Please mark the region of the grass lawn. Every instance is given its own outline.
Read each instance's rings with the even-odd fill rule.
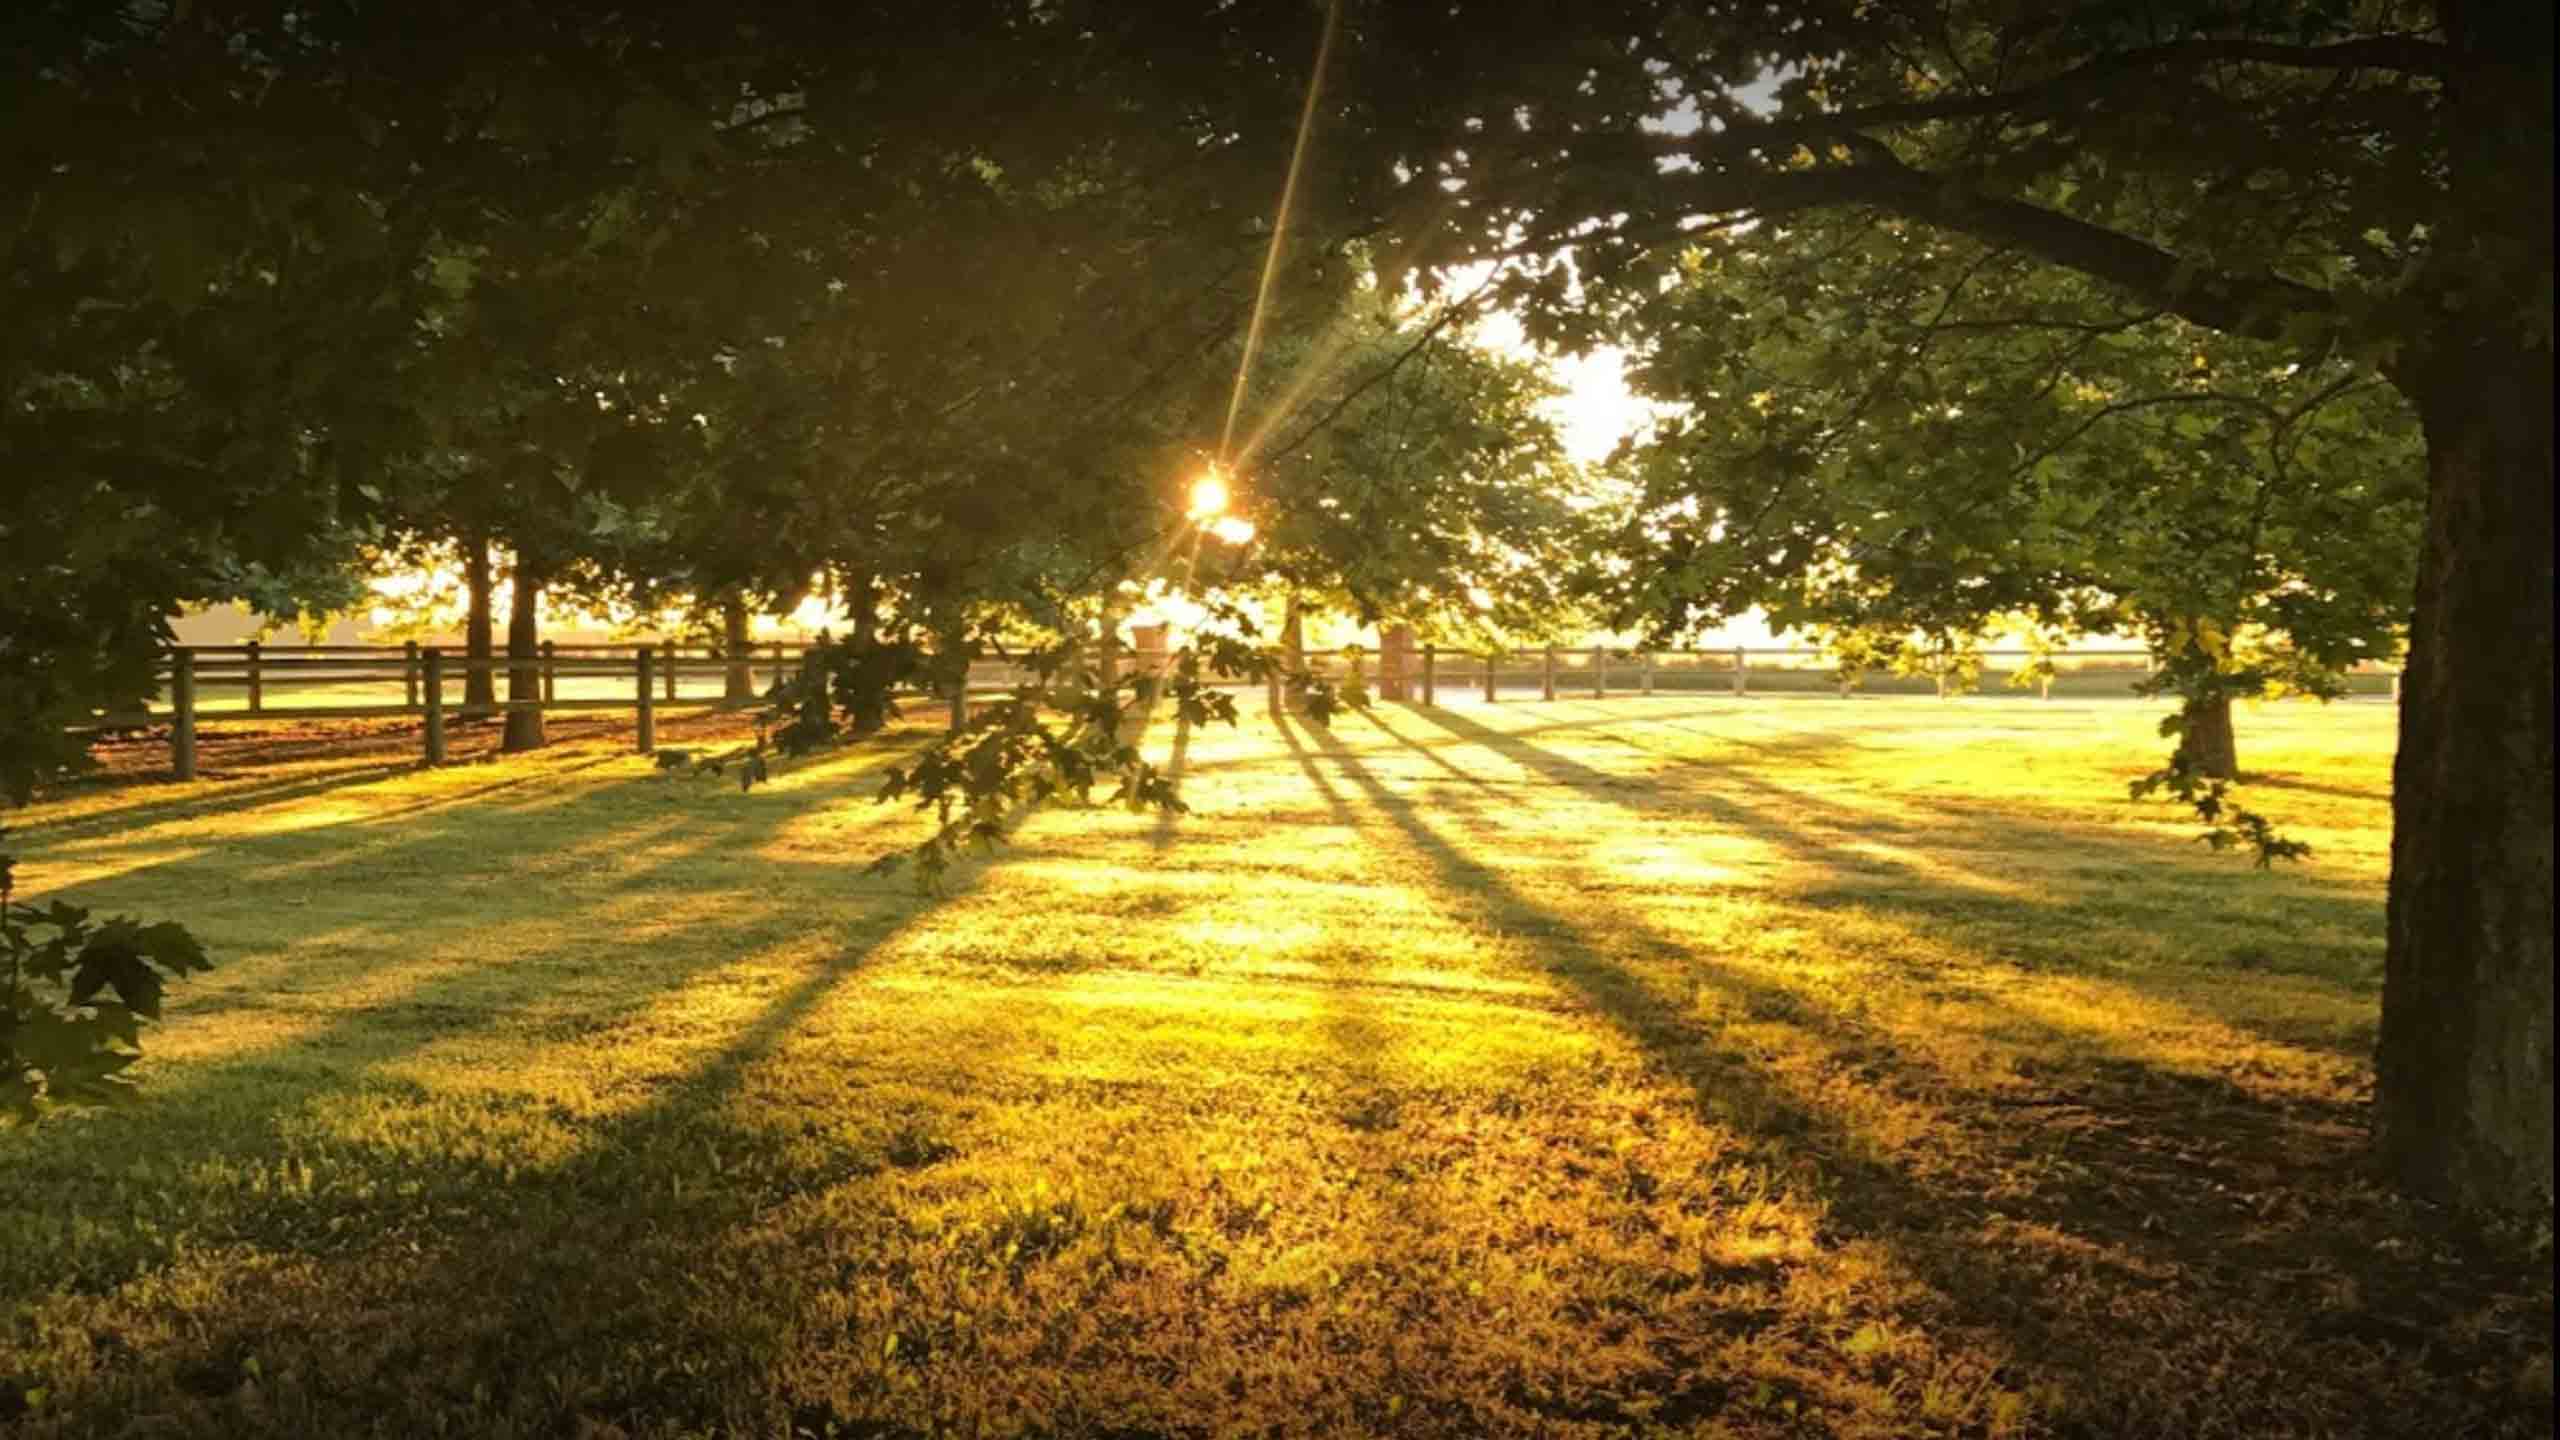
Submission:
[[[1664,697],[1451,707],[1149,738],[1188,773],[1189,818],[1050,812],[932,901],[855,871],[917,823],[868,799],[881,748],[798,766],[758,792],[660,774],[600,725],[539,756],[416,772],[410,747],[292,753],[194,783],[97,785],[13,819],[26,886],[199,926],[222,968],[175,990],[137,1109],[0,1135],[0,1428],[30,1435],[2044,1436],[2547,1435],[2551,1421],[2549,1257],[2460,1233],[2371,1184],[2361,1167],[2382,946],[2390,707],[2252,708],[2240,720],[2250,798],[2318,854],[2272,876],[2202,850],[2175,811],[2122,798],[2160,749],[2144,704]]]

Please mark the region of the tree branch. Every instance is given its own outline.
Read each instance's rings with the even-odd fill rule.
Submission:
[[[1329,426],[1371,389],[1398,373],[1405,363],[1426,349],[1446,327],[1462,314],[1471,312],[1479,299],[1492,289],[1501,272],[1498,268],[1466,296],[1448,305],[1414,340],[1388,364],[1353,387],[1317,419],[1302,428],[1284,444],[1270,448],[1263,456],[1267,459],[1276,459],[1293,453],[1315,435]]]
[[[1868,163],[1759,174],[1730,172],[1664,176],[1665,183],[1687,182],[1696,210],[1718,213],[1750,212],[1764,218],[1841,205],[1868,205],[2022,251],[2118,287],[2141,300],[2211,329],[2258,339],[2287,339],[2288,322],[2306,316],[2325,321],[2335,318],[2335,304],[2327,292],[2274,274],[2244,275],[2210,272],[2141,239],[2020,200],[1971,192],[1958,183],[1902,164],[1879,159]]]
[[[2240,62],[2295,69],[2328,70],[2382,69],[2440,78],[2451,73],[2452,48],[2414,34],[2391,34],[2316,46],[2296,46],[2241,39],[2203,39],[2134,49],[2093,58],[2042,81],[2011,90],[1872,105],[1857,109],[1739,124],[1740,108],[1719,112],[1725,127],[1663,140],[1660,148],[1710,166],[1739,152],[1844,138],[1867,129],[1951,120],[2050,115],[2065,110],[2089,108],[2100,101],[2099,81],[2172,66],[2189,70],[2216,62]]]

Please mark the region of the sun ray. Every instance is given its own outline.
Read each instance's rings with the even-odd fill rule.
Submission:
[[[1222,458],[1228,454],[1241,405],[1258,350],[1308,145],[1339,18],[1340,0],[1329,4],[1270,241],[1218,450]]]

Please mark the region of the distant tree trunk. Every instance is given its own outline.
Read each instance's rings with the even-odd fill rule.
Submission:
[[[1282,643],[1289,665],[1295,670],[1302,672],[1306,669],[1304,634],[1304,614],[1298,597],[1292,595],[1287,603],[1282,628]]]
[[[853,641],[856,646],[867,648],[878,641],[878,587],[873,577],[866,572],[845,577],[845,597],[853,628]]]
[[[1380,637],[1380,697],[1385,700],[1402,702],[1411,700],[1411,677],[1412,657],[1415,651],[1415,629],[1410,624],[1391,624],[1382,627]]]
[[[1120,679],[1121,646],[1119,633],[1123,617],[1115,591],[1105,595],[1097,626],[1096,669],[1105,688],[1117,687]]]
[[[2385,983],[2377,1062],[2377,1143],[2384,1161],[2406,1187],[2472,1207],[2549,1214],[2553,1198],[2554,567],[2553,357],[2549,330],[2553,207],[2553,57],[2549,6],[2447,7],[2455,70],[2447,80],[2450,202],[2429,247],[2439,268],[2423,288],[2433,331],[2399,360],[2395,378],[2416,405],[2427,441],[2429,498],[2394,772],[2394,824]]]
[[[465,584],[468,598],[465,625],[465,654],[470,661],[487,662],[494,658],[493,591],[488,536],[475,531],[464,538],[462,545]],[[483,664],[465,668],[462,715],[484,717],[495,711],[495,669]]]
[[[538,609],[542,586],[528,558],[518,554],[513,575],[508,640],[508,697],[510,701],[538,701],[540,697],[539,634]],[[538,706],[508,709],[501,750],[511,753],[539,749],[546,743],[544,719]]]
[[[866,572],[843,576],[843,597],[852,626],[850,644],[858,661],[850,673],[855,677],[850,703],[851,731],[857,737],[870,736],[885,728],[891,705],[891,692],[900,677],[890,656],[879,653],[879,590],[873,577]]]
[[[1299,597],[1293,593],[1287,598],[1281,629],[1281,644],[1286,665],[1293,676],[1305,674],[1304,620]],[[1276,715],[1291,707],[1288,702],[1290,692],[1276,679],[1269,688],[1268,702],[1272,713]]]
[[[2238,767],[2231,698],[2226,694],[2187,698],[2183,704],[2184,727],[2177,752],[2198,773],[2210,778],[2229,780],[2238,778]]]
[[[723,650],[728,662],[724,684],[724,699],[730,702],[746,702],[756,698],[749,658],[750,653],[749,616],[743,596],[733,593],[722,600]]]

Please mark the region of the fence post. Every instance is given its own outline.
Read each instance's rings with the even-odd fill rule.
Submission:
[[[671,703],[678,698],[677,691],[679,667],[682,652],[680,646],[670,645],[666,651],[666,666],[664,676],[664,698]]]
[[[541,675],[540,688],[541,698],[546,705],[557,703],[556,684],[557,679],[555,642],[547,639],[540,642]]]
[[[1436,668],[1437,652],[1436,643],[1426,643],[1423,650],[1422,669],[1422,702],[1427,707],[1436,707]]]
[[[423,652],[424,684],[425,695],[424,746],[426,764],[432,766],[444,764],[448,755],[442,683],[443,657],[440,648],[430,647]]]
[[[1593,693],[1595,699],[1605,699],[1608,680],[1609,654],[1605,646],[1595,646],[1593,654],[1595,672]]]
[[[1734,670],[1733,674],[1732,693],[1737,696],[1742,696],[1748,693],[1747,647],[1735,646],[1733,653]]]
[[[636,648],[636,725],[635,748],[638,753],[646,754],[653,753],[655,748],[655,725],[653,687],[655,657],[653,647],[644,644]]]
[[[1654,694],[1654,656],[1650,648],[1639,653],[1639,661],[1641,680],[1641,693],[1648,698]]]
[[[260,641],[253,639],[246,643],[247,707],[251,712],[261,711],[263,707],[262,666],[262,646]]]
[[[1542,701],[1552,701],[1556,699],[1556,649],[1551,643],[1543,650],[1542,665]]]
[[[420,648],[414,639],[403,643],[405,704],[414,709],[420,705],[420,684],[419,661]]]
[[[178,780],[194,780],[197,775],[197,761],[194,664],[192,652],[182,648],[174,650],[172,657],[172,696],[173,714],[171,736],[173,771]]]
[[[1489,704],[1496,702],[1496,687],[1497,669],[1502,653],[1498,650],[1487,651],[1483,681],[1483,700]]]

